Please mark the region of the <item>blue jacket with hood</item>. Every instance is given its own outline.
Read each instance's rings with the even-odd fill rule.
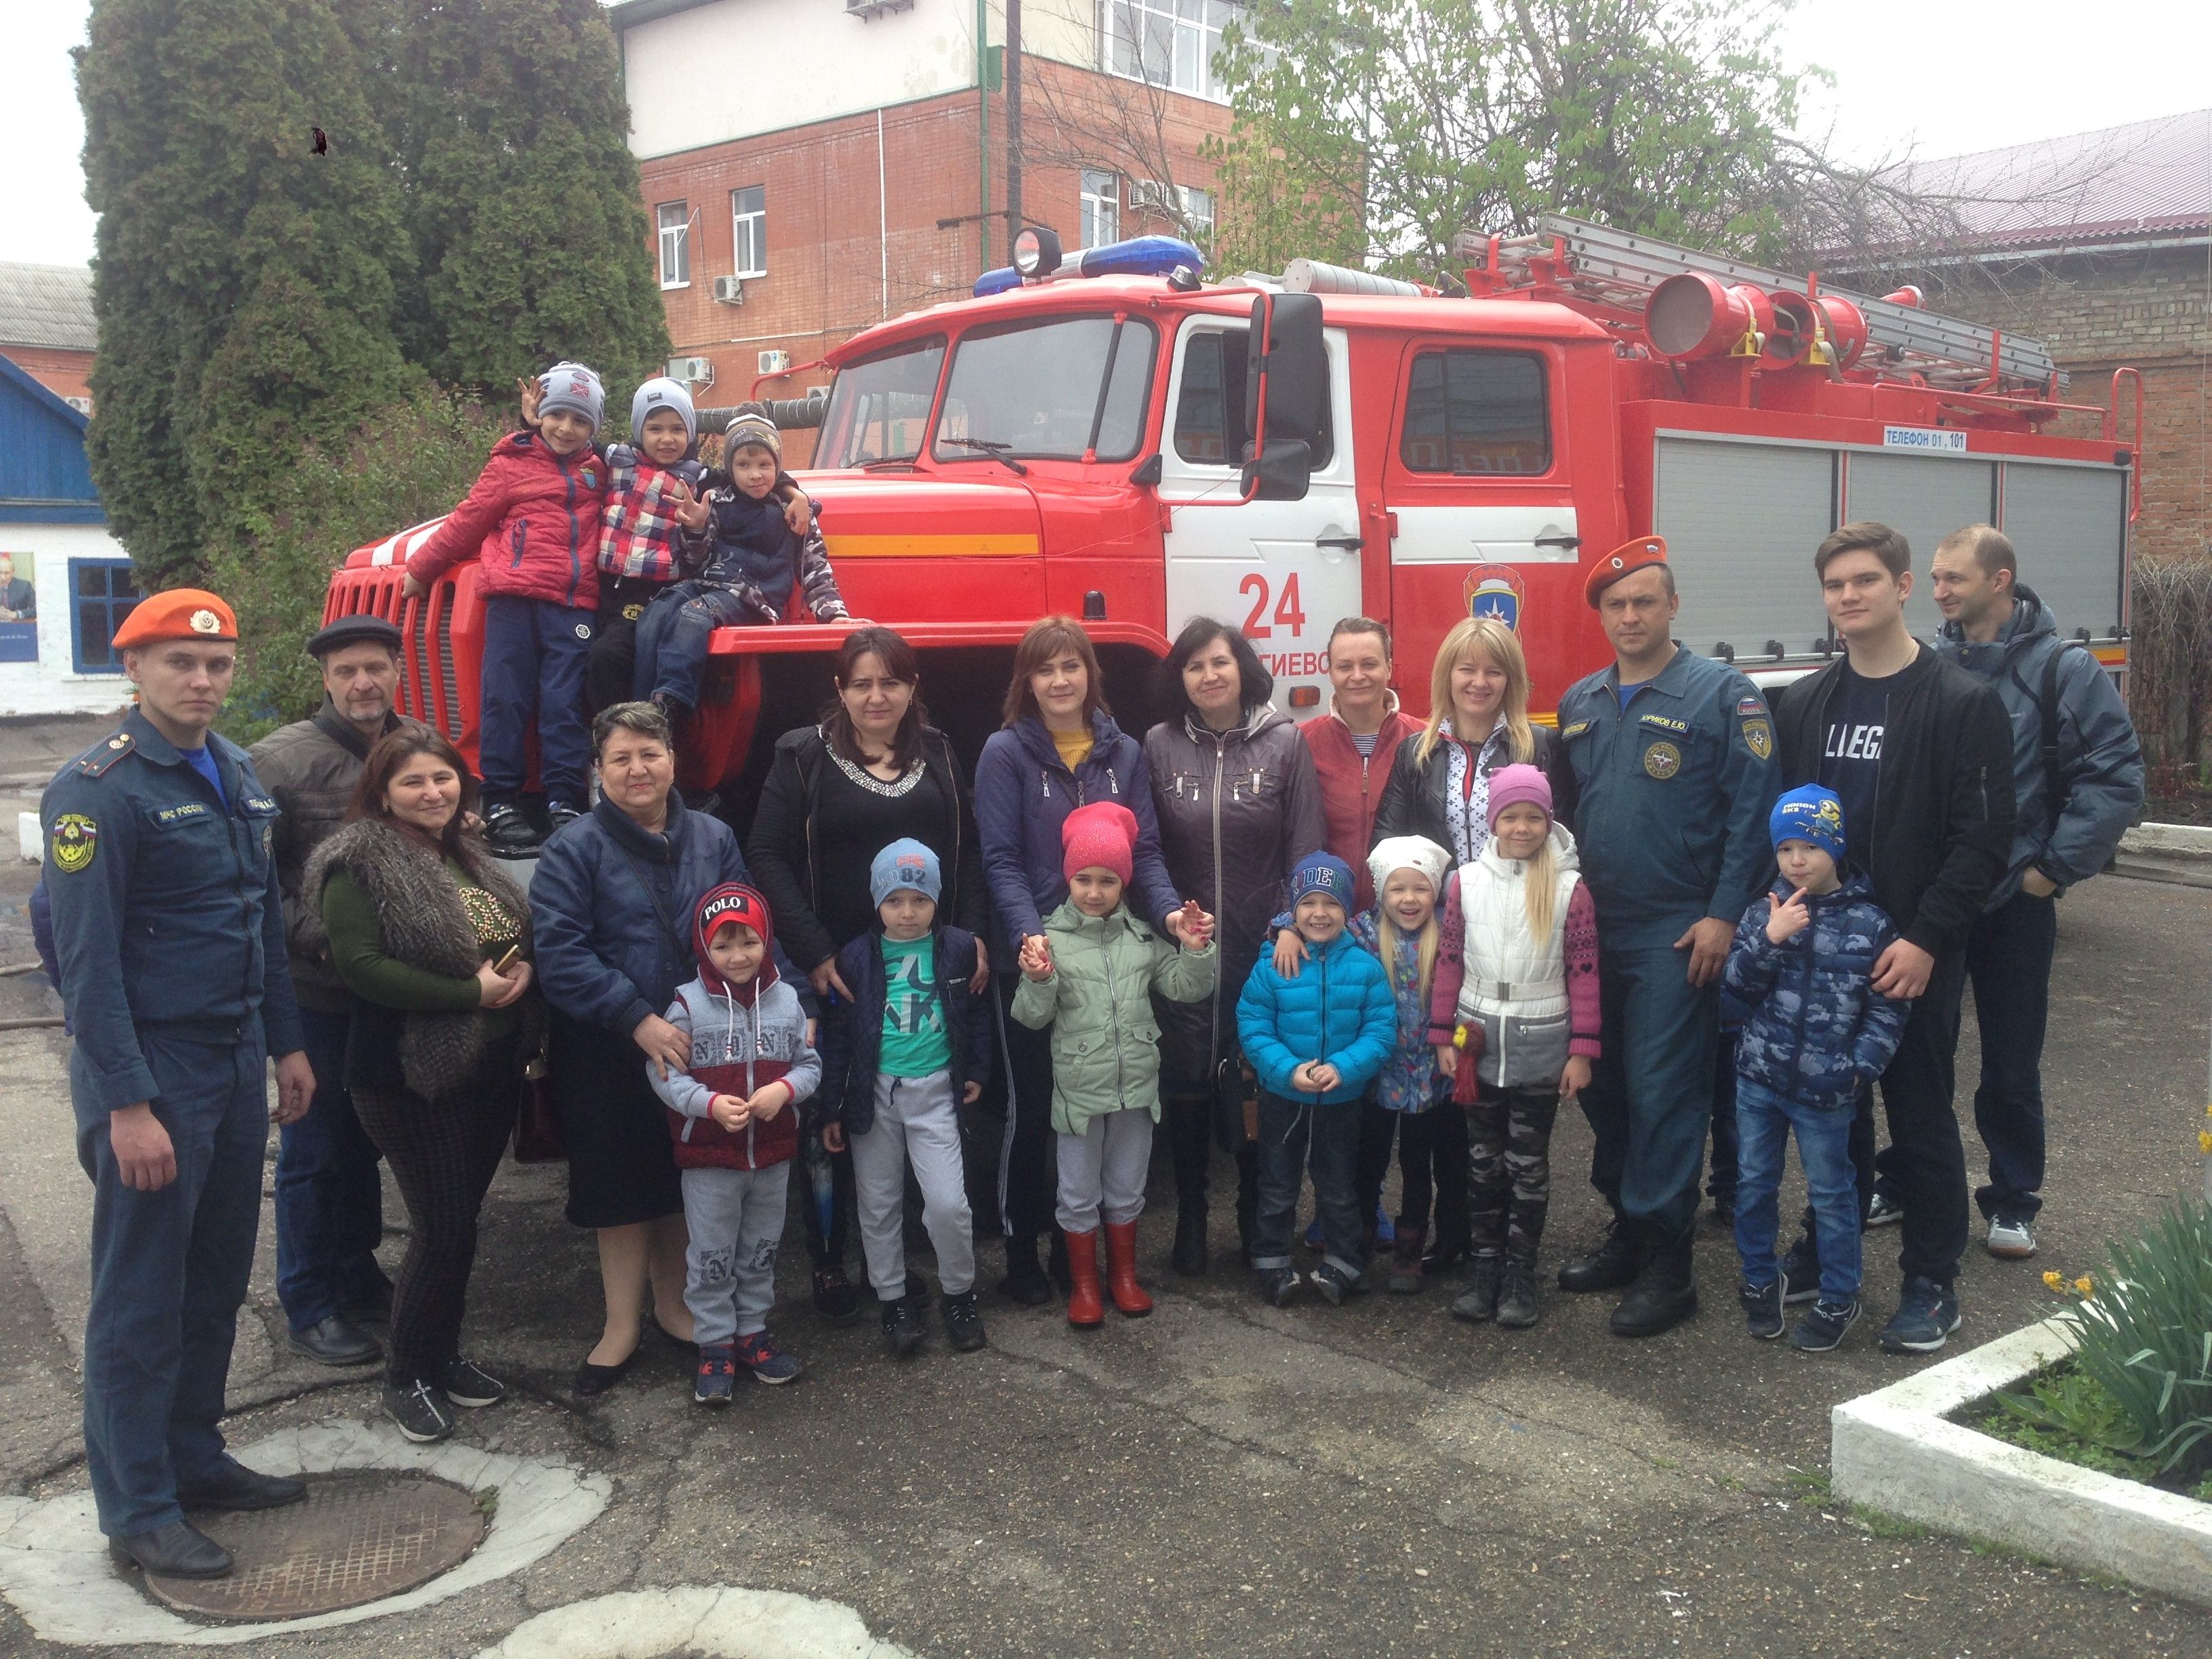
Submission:
[[[1723,973],[1723,992],[1743,1005],[1747,1012],[1735,1049],[1737,1074],[1804,1105],[1850,1110],[1860,1089],[1881,1075],[1893,1054],[1913,1005],[1874,991],[1871,981],[1875,964],[1898,934],[1865,875],[1852,872],[1834,893],[1806,898],[1810,924],[1779,945],[1769,940],[1765,931],[1776,898],[1771,894],[1754,902],[1741,918]]]

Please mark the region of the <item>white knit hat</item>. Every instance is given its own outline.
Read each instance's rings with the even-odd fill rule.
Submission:
[[[1444,848],[1421,836],[1402,836],[1385,838],[1376,845],[1367,859],[1368,867],[1378,899],[1390,873],[1401,868],[1411,868],[1423,874],[1435,890],[1441,894],[1443,877],[1452,860]]]

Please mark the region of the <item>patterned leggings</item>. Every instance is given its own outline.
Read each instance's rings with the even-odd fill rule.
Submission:
[[[1537,1088],[1498,1089],[1484,1084],[1478,1103],[1468,1109],[1470,1204],[1473,1253],[1477,1256],[1503,1256],[1522,1266],[1534,1265],[1548,1206],[1551,1187],[1548,1161],[1548,1146],[1559,1103],[1556,1091]]]

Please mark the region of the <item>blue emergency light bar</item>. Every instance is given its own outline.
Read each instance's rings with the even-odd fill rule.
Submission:
[[[1179,266],[1186,266],[1194,272],[1203,270],[1205,258],[1194,246],[1180,239],[1153,234],[1101,246],[1066,255],[1049,275],[1052,278],[1119,275],[1168,275]],[[1021,286],[1024,279],[1017,269],[1010,265],[986,272],[974,283],[973,296],[984,297]]]

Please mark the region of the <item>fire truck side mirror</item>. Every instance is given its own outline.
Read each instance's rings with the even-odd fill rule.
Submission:
[[[1247,359],[1245,488],[1261,500],[1297,500],[1305,495],[1313,454],[1323,441],[1327,422],[1325,355],[1321,299],[1311,294],[1269,293],[1254,300]],[[1257,430],[1264,403],[1266,431]]]

